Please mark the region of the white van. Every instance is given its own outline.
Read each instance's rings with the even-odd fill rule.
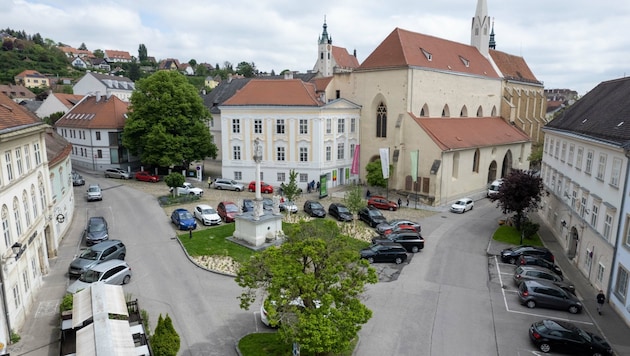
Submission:
[[[501,179],[493,181],[488,187],[487,196],[488,197],[490,197],[497,194],[502,183],[502,179]]]

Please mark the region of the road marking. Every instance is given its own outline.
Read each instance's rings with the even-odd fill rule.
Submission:
[[[44,301],[39,303],[37,310],[35,314],[35,318],[44,317],[45,317],[57,314],[59,311],[60,300],[50,300],[48,301]]]

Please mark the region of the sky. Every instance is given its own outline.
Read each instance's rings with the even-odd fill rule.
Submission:
[[[157,59],[176,58],[182,63],[193,59],[222,67],[229,61],[235,68],[239,62],[253,63],[259,71],[280,73],[284,69],[303,72],[313,69],[317,58],[317,45],[325,18],[333,45],[346,48],[351,55],[355,49],[360,64],[396,27],[465,44],[470,44],[471,22],[476,10],[477,0],[324,0],[314,1],[292,0],[99,0],[0,0],[0,29],[24,30],[28,35],[38,33],[43,37],[78,48],[83,43],[91,50],[101,49],[124,50],[137,57],[139,44],[145,44],[149,55]],[[543,82],[545,89],[572,89],[582,96],[602,82],[630,75],[630,0],[560,0],[556,1],[540,0],[486,0],[489,17],[493,18],[497,50],[523,57],[538,80]]]

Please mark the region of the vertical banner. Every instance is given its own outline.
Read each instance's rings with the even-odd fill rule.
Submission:
[[[325,174],[321,174],[319,178],[320,183],[319,198],[322,198],[328,196],[327,189],[327,175]]]
[[[359,174],[359,162],[360,146],[358,143],[355,147],[352,163],[351,168],[351,174],[355,175]]]
[[[379,150],[381,163],[382,173],[384,179],[388,179],[389,177],[389,167],[390,163],[389,162],[389,148],[380,148]]]
[[[415,183],[417,181],[418,171],[418,165],[419,151],[418,150],[410,152],[411,162],[411,167],[412,181]]]

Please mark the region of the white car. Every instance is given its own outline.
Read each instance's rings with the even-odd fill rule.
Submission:
[[[79,279],[71,283],[67,289],[67,292],[73,294],[83,289],[89,288],[90,284],[97,282],[102,282],[107,284],[122,285],[129,283],[132,274],[130,266],[124,261],[117,259],[106,261],[91,267],[85,272],[80,275]]]
[[[281,202],[280,201],[279,207],[280,211],[286,211],[290,213],[296,213],[298,212],[298,208],[296,204],[294,202],[286,200],[287,201]]]
[[[205,225],[216,225],[221,224],[222,221],[216,210],[208,205],[202,204],[196,206],[194,210],[194,214],[195,218],[202,222],[204,226]]]
[[[458,200],[453,204],[452,205],[450,209],[451,212],[459,213],[463,213],[469,210],[472,210],[474,206],[474,203],[472,199],[468,198],[463,198]]]

